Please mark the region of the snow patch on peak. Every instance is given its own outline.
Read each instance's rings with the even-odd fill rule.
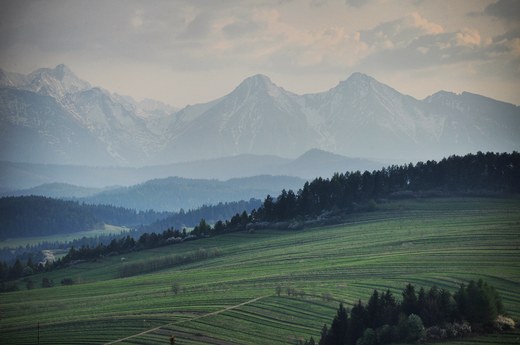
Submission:
[[[436,103],[447,104],[451,103],[456,102],[457,99],[459,95],[453,92],[451,92],[442,90],[437,92],[432,95],[428,96],[423,100],[424,102],[429,104]]]
[[[54,97],[54,98],[61,99],[67,94],[85,90],[91,87],[89,83],[77,77],[67,66],[60,64],[53,69],[49,68],[42,68],[35,71],[28,75],[28,84],[25,88],[38,93]]]
[[[270,78],[265,75],[261,74],[257,74],[247,78],[234,90],[247,90],[248,93],[265,92],[272,97],[277,97],[281,95],[284,91],[284,90],[273,83]]]
[[[347,80],[347,81],[351,80],[349,81],[374,81],[375,79],[371,77],[370,76],[360,72],[355,72],[351,74],[351,75]]]

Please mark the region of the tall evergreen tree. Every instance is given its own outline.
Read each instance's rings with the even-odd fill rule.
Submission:
[[[418,308],[418,301],[414,286],[410,283],[406,285],[406,286],[402,293],[402,297],[401,308],[404,314],[407,316],[411,314],[417,314],[419,313]]]
[[[329,329],[327,340],[327,345],[344,345],[347,339],[348,325],[348,311],[344,308],[343,303],[340,303],[337,313],[331,324],[330,331]]]

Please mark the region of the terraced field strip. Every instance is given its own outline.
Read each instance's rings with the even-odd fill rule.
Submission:
[[[303,299],[284,296],[270,296],[259,301],[252,303],[205,318],[182,324],[173,324],[163,331],[167,331],[166,335],[176,335],[176,344],[185,345],[194,343],[198,344],[229,345],[251,345],[260,343],[273,345],[290,344],[311,336],[316,337],[318,331],[325,322],[329,322],[337,307],[336,302],[325,302],[309,296]],[[154,344],[154,339],[148,337],[136,339],[135,344]]]
[[[424,200],[382,204],[380,211],[355,215],[346,224],[296,231],[267,230],[235,233],[123,255],[126,263],[150,258],[218,248],[223,255],[199,262],[190,263],[128,278],[119,278],[118,272],[123,263],[118,255],[32,276],[37,288],[26,291],[24,280],[19,280],[20,291],[0,294],[0,344],[35,344],[37,337],[37,324],[41,325],[40,344],[101,344],[119,339],[119,344],[147,344],[168,343],[169,335],[174,334],[178,344],[248,345],[262,343],[273,345],[287,345],[312,335],[316,339],[324,323],[330,323],[340,300],[348,306],[360,299],[366,301],[374,289],[383,290],[389,289],[398,297],[407,282],[419,287],[437,286],[453,291],[462,283],[481,278],[494,285],[501,294],[508,313],[515,318],[520,318],[520,199],[479,199],[462,198]],[[43,276],[55,281],[55,286],[48,289],[39,288]],[[68,276],[79,283],[71,286],[59,286],[59,282]],[[286,296],[288,287],[302,293],[303,297]],[[271,296],[237,307],[253,296]],[[278,285],[283,287],[281,296],[272,296]],[[178,293],[171,292],[174,282],[182,286]],[[330,302],[320,300],[322,296],[331,296]]]
[[[152,333],[168,326],[180,324],[193,321],[204,318],[212,316],[244,306],[255,302],[264,298],[269,297],[268,295],[266,296],[262,296],[254,298],[236,305],[230,306],[220,310],[191,318],[167,324],[152,328],[148,330],[123,338],[105,343],[107,345],[119,343],[148,334],[148,333]]]

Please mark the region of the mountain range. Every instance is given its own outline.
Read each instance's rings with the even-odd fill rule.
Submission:
[[[253,198],[262,200],[269,194],[273,196],[278,196],[283,189],[291,189],[297,191],[306,182],[298,177],[261,175],[252,177],[231,179],[224,181],[212,179],[195,179],[172,177],[151,180],[134,185],[124,187],[98,188],[87,188],[69,184],[57,183],[43,184],[32,188],[0,193],[0,196],[26,196],[33,195],[78,201],[82,203],[101,205],[108,205],[144,211],[150,210],[170,212],[174,211],[195,209],[205,205],[213,205],[223,202],[234,202]]]
[[[229,94],[207,103],[188,106],[179,110],[159,102],[149,100],[141,102],[92,86],[63,65],[52,68],[42,68],[28,75],[0,71],[0,160],[14,162],[103,166],[143,166],[205,160],[242,155],[272,155],[287,158],[297,157],[315,148],[350,157],[406,161],[439,158],[446,155],[480,151],[511,151],[520,149],[520,110],[518,106],[470,93],[457,94],[441,91],[422,100],[405,95],[367,75],[355,73],[332,89],[320,93],[297,95],[274,84],[266,75],[256,75],[246,79]]]
[[[136,168],[132,167],[102,167],[6,162],[0,162],[1,171],[0,178],[0,194],[9,195],[19,195],[17,190],[23,190],[23,196],[30,194],[61,197],[66,196],[84,196],[94,194],[105,188],[111,189],[118,186],[130,186],[143,183],[150,180],[170,177],[172,176],[195,179],[217,179],[222,181],[237,178],[262,175],[291,176],[306,180],[312,179],[319,176],[328,177],[337,172],[373,170],[380,169],[384,163],[363,159],[350,158],[315,149],[312,149],[295,159],[290,159],[267,155],[255,155],[247,154],[213,159]],[[72,192],[68,185],[82,186]],[[40,185],[46,185],[42,195]]]

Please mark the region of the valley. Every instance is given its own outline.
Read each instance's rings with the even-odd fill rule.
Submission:
[[[2,2],[0,17],[0,345],[159,345],[377,345],[432,344],[461,345],[520,345],[520,16],[520,0],[362,1],[358,0],[138,1],[23,1]]]
[[[392,201],[380,204],[376,211],[352,215],[345,224],[294,231],[263,230],[233,233],[165,247],[125,254],[123,262],[120,256],[108,257],[29,277],[35,282],[36,289],[0,294],[2,316],[0,323],[2,341],[13,344],[35,343],[40,322],[40,344],[94,343],[148,344],[167,343],[169,335],[174,334],[179,344],[258,344],[258,338],[273,344],[292,344],[299,339],[318,338],[322,325],[330,321],[340,300],[350,306],[360,298],[365,300],[373,290],[391,288],[397,297],[404,285],[409,282],[417,286],[437,286],[454,291],[460,283],[482,278],[494,285],[502,296],[506,310],[514,318],[520,317],[519,245],[520,204],[517,198],[459,198]],[[208,250],[219,249],[220,255],[158,271],[126,278],[119,278],[119,267],[128,263],[166,256],[187,254],[201,249]],[[502,338],[491,336],[479,338],[479,344],[500,343]],[[45,276],[56,284],[51,288],[40,288],[40,280]],[[57,286],[66,277],[78,282],[71,286]],[[297,291],[296,295],[287,296],[287,288]],[[280,297],[276,292],[276,286],[282,287]]]

